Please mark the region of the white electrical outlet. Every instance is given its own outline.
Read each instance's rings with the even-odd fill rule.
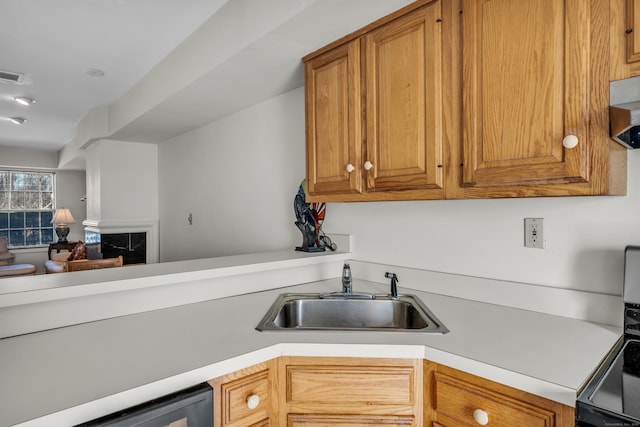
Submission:
[[[544,249],[543,218],[524,218],[524,228],[525,232],[524,241],[524,246],[528,248],[537,248]]]

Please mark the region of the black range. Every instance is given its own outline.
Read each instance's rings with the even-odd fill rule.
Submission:
[[[624,306],[624,337],[615,347],[579,396],[576,405],[576,427],[640,427],[640,246],[628,246],[625,251]]]

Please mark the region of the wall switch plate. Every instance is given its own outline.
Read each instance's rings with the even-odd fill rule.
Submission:
[[[537,248],[544,249],[543,218],[525,218],[524,221],[524,246],[528,248]]]

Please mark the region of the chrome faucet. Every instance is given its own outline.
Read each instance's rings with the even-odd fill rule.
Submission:
[[[375,295],[366,293],[354,293],[352,285],[352,276],[350,266],[348,263],[344,263],[342,275],[342,292],[336,292],[328,293],[320,295],[320,298],[331,298],[354,299],[375,299]]]
[[[352,279],[350,265],[346,262],[343,267],[342,280],[342,293],[345,294],[352,294]]]
[[[390,278],[391,280],[391,296],[392,298],[396,298],[398,297],[397,286],[397,282],[399,281],[395,273],[386,272],[385,274],[385,278]]]

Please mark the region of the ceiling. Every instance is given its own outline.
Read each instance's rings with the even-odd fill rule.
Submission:
[[[411,2],[407,0],[44,0],[0,0],[0,70],[24,74],[23,83],[0,82],[0,146],[53,150],[71,147],[80,153],[90,140],[104,137],[129,141],[159,143],[303,84],[302,56]],[[33,105],[23,106],[12,100],[17,95],[37,100]],[[5,117],[24,117],[27,121],[21,125],[12,124]],[[90,75],[92,69],[104,71],[102,78]]]

